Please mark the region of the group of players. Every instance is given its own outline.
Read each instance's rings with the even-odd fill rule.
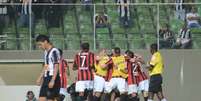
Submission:
[[[83,101],[85,99],[84,96],[84,91],[87,89],[92,92],[93,90],[93,96],[92,101],[100,101],[101,97],[102,94],[105,93],[105,101],[110,101],[111,97],[110,96],[112,91],[115,91],[115,88],[118,92],[119,90],[120,98],[118,98],[122,101],[139,101],[139,100],[138,96],[137,98],[138,92],[143,92],[144,97],[146,101],[147,101],[148,97],[148,78],[141,65],[145,63],[141,56],[136,55],[131,51],[126,51],[124,55],[121,54],[121,52],[120,48],[116,47],[112,49],[112,54],[108,55],[105,49],[103,49],[96,55],[93,53],[89,51],[89,44],[84,42],[81,46],[82,50],[75,56],[74,63],[73,68],[74,66],[74,70],[78,70],[78,79],[75,86],[76,92],[79,92],[79,101]]]
[[[111,54],[107,54],[106,49],[103,49],[96,55],[89,50],[89,44],[84,42],[81,46],[81,51],[76,54],[74,60],[73,66],[73,70],[77,70],[77,79],[75,83],[75,88],[76,96],[71,100],[78,101],[116,101],[114,100],[121,101],[139,101],[138,94],[142,92],[143,98],[144,96],[144,101],[153,101],[154,94],[158,95],[159,100],[164,101],[167,100],[163,97],[161,83],[162,85],[162,79],[161,75],[162,71],[162,67],[160,67],[159,69],[159,64],[162,66],[162,63],[157,63],[163,60],[156,58],[160,55],[157,51],[157,44],[151,44],[151,50],[154,51],[152,58],[148,65],[145,67],[152,73],[150,76],[150,80],[148,80],[148,77],[145,72],[142,66],[145,63],[142,57],[136,54],[129,50],[124,53],[126,54],[121,54],[121,50],[117,47],[113,48]],[[64,97],[66,89],[66,70],[67,64],[62,57],[62,51],[58,49],[53,47],[53,45],[49,42],[49,38],[44,35],[40,35],[35,39],[40,48],[45,49],[44,58],[45,62],[44,67],[37,81],[37,84],[42,86],[41,87],[39,98],[39,101],[47,101],[45,100],[52,101],[56,100],[58,101],[62,101]]]

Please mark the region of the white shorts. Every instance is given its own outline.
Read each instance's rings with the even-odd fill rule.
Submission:
[[[125,85],[126,91],[127,93],[129,88],[128,86],[128,83],[126,81]]]
[[[104,93],[108,93],[107,92],[110,88],[111,87],[109,81],[105,81]]]
[[[125,93],[126,91],[126,82],[124,78],[112,78],[109,82],[107,89],[106,87],[106,92],[109,93],[115,88],[117,88],[118,89],[120,93]]]
[[[137,93],[138,89],[136,84],[130,84],[132,85],[128,85],[128,94]]]
[[[149,81],[148,80],[144,80],[140,82],[138,86],[138,91],[147,91],[148,93],[149,85]]]
[[[102,92],[105,87],[105,79],[104,78],[100,76],[94,75],[94,87],[93,88],[94,92]]]
[[[88,80],[86,81],[77,81],[75,87],[76,92],[84,92],[85,89],[89,89],[89,90],[93,89],[93,81]]]
[[[65,88],[60,88],[60,92],[58,93],[65,95],[67,95],[67,89]]]

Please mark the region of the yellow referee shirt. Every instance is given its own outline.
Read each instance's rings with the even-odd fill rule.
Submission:
[[[109,57],[107,56],[102,56],[97,64],[95,64],[96,72],[97,75],[106,76],[107,72],[107,68],[104,68],[100,66],[104,64],[108,61],[109,61]]]
[[[118,57],[113,56],[112,58],[113,64],[114,65],[113,70],[112,77],[118,76],[122,76],[123,78],[127,78],[128,75],[126,71],[126,63],[125,58],[122,54],[121,56],[116,56]]]
[[[150,65],[153,65],[154,66],[152,70],[149,70],[149,72],[150,76],[158,74],[162,74],[164,66],[162,57],[160,53],[161,52],[155,52],[152,56],[150,63]]]

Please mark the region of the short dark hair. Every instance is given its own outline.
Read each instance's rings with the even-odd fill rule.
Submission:
[[[116,54],[120,54],[121,52],[120,48],[119,47],[115,47],[114,50],[115,55]]]
[[[130,58],[134,58],[134,52],[130,51],[129,50],[128,54]]]
[[[33,91],[28,91],[27,94],[27,96],[31,94],[34,96],[34,95]]]
[[[156,43],[152,43],[154,44],[151,44],[150,48],[153,50],[158,51],[158,45]]]
[[[39,34],[36,38],[36,42],[42,42],[47,41],[49,44],[50,40],[49,42],[49,37],[45,35],[40,34],[40,36]]]
[[[82,43],[81,45],[81,49],[87,51],[89,50],[89,43]]]

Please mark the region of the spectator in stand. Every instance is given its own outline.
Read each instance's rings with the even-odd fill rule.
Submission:
[[[185,18],[185,11],[183,3],[184,3],[184,0],[175,0],[176,6],[176,10],[175,14],[177,18],[183,20],[184,22]]]
[[[197,12],[195,7],[192,7],[190,12],[189,13],[188,12],[186,16],[187,24],[187,28],[201,28],[200,24],[199,23],[200,17],[198,13]]]
[[[185,23],[182,29],[181,28],[178,34],[178,36],[175,44],[174,47],[175,48],[190,49],[192,48],[192,37],[189,27],[188,29],[186,24]]]
[[[32,1],[30,0],[20,0],[21,5],[18,5],[17,10],[19,18],[18,21],[18,27],[28,27],[29,25],[29,21],[31,15],[31,20],[33,25],[33,23],[34,17],[32,14],[31,8],[32,6],[31,5]],[[32,28],[33,26],[32,24]]]
[[[120,24],[124,27],[129,27],[131,25],[130,12],[129,6],[130,2],[130,0],[117,0],[118,5],[119,3],[118,10],[120,18]]]
[[[162,27],[159,31],[160,41],[160,48],[171,48],[173,44],[174,40],[174,34],[170,29],[168,24],[167,23],[163,29]]]
[[[103,11],[100,11],[99,13],[95,15],[95,20],[96,28],[108,28],[110,34],[111,32],[112,34],[111,25],[110,24],[108,15]]]

